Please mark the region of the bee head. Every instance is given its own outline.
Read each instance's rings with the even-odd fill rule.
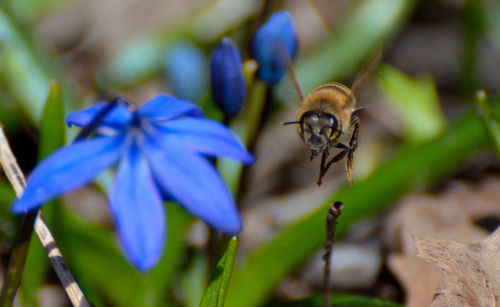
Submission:
[[[318,155],[326,149],[328,145],[336,141],[339,136],[340,136],[341,128],[339,130],[339,122],[336,116],[332,114],[320,111],[308,111],[303,113],[300,119],[298,128],[300,136],[311,151],[313,157],[314,156]]]

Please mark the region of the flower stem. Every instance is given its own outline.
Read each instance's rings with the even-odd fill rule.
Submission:
[[[208,262],[208,275],[210,275],[212,271],[215,267],[217,262],[217,248],[219,233],[217,230],[209,226],[209,230],[207,246]]]
[[[331,257],[332,251],[334,243],[335,235],[335,231],[337,219],[342,212],[343,208],[343,202],[337,201],[331,204],[328,212],[326,221],[327,237],[327,242],[325,248],[325,253],[323,257],[325,262],[324,273],[324,306],[327,307],[331,306],[330,295],[330,279]]]
[[[208,262],[208,270],[209,276],[217,264],[218,257],[221,252],[218,247],[220,246],[220,241],[225,241],[226,235],[209,226],[209,230],[207,246]],[[222,122],[225,126],[229,126],[234,118],[226,113],[224,113],[223,121]],[[213,160],[215,167],[218,162],[217,160]],[[225,249],[225,246],[221,248]]]
[[[239,116],[231,122],[231,128],[240,138],[243,143],[246,144],[251,153],[251,144],[255,138],[259,125],[263,111],[265,108],[266,85],[260,80],[255,80],[250,91],[247,103]],[[243,169],[243,165],[241,163],[233,161],[229,159],[220,159],[217,163],[217,167],[228,187],[233,194],[237,198],[239,194]]]
[[[73,306],[90,306],[83,293],[77,284],[65,263],[61,253],[56,244],[55,240],[41,215],[41,210],[23,215],[19,231],[11,254],[2,290],[0,296],[0,306],[12,306],[15,296],[21,280],[29,245],[34,223],[34,229],[56,272]],[[0,123],[0,163],[18,198],[21,196],[26,185],[25,177],[20,169],[14,156],[4,133],[3,127]]]

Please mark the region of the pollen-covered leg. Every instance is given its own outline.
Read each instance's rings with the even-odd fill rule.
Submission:
[[[356,116],[354,116],[351,121],[351,125],[354,125],[354,127],[349,144],[349,148],[347,150],[347,156],[345,160],[345,167],[348,179],[351,186],[355,186],[352,178],[353,158],[353,154],[354,152],[357,148],[358,144],[357,139],[358,141],[359,131],[359,118]]]
[[[322,179],[332,164],[341,160],[346,156],[345,162],[345,166],[348,179],[351,186],[355,186],[352,177],[353,153],[357,148],[358,144],[359,126],[359,118],[356,116],[354,116],[351,121],[351,125],[354,125],[353,134],[352,132],[351,138],[348,146],[342,143],[338,143],[334,146],[342,150],[333,158],[328,162],[326,162],[329,154],[328,150],[323,151],[319,178],[316,184],[321,185]]]

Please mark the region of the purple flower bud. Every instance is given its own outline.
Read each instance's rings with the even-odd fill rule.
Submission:
[[[237,48],[230,38],[223,38],[219,44],[215,48],[211,56],[211,77],[212,95],[217,106],[227,115],[235,115],[244,105],[246,98],[246,85],[243,73],[241,59]]]
[[[267,23],[262,26],[257,32],[254,38],[253,45],[253,55],[259,65],[257,76],[269,84],[273,84],[281,80],[285,72],[287,64],[286,53],[290,59],[294,58],[297,52],[298,46],[296,26],[292,16],[287,11],[280,11],[273,14],[270,18]]]

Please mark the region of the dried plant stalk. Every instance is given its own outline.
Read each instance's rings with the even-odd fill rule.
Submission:
[[[38,237],[73,306],[80,306],[84,307],[91,306],[66,265],[52,234],[42,217],[40,209],[36,212],[28,214],[24,217],[21,226],[20,235],[13,249],[0,299],[0,305],[11,306],[20,283],[23,270],[28,249],[29,241],[33,228]],[[3,128],[0,124],[0,163],[18,198],[22,195],[26,185],[26,180],[16,161],[4,132]]]
[[[331,258],[334,242],[337,219],[342,212],[343,208],[343,202],[337,201],[331,204],[328,212],[326,221],[327,237],[327,242],[325,248],[325,253],[323,257],[325,262],[324,273],[324,306],[327,307],[331,306],[330,293],[330,278]]]

